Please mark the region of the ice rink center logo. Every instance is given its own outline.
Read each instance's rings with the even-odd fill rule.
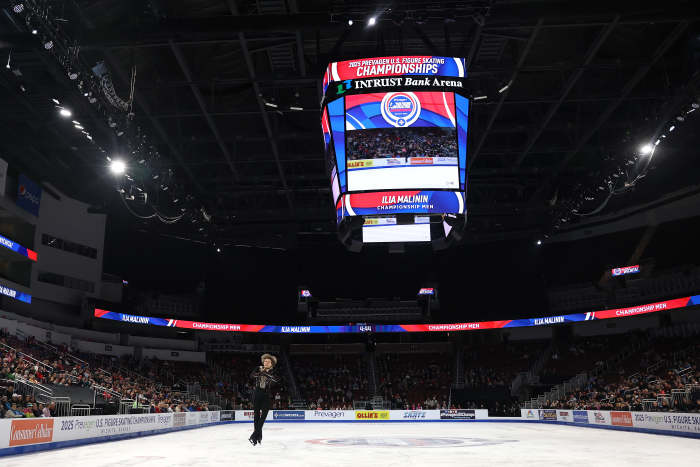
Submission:
[[[421,447],[425,448],[458,447],[472,447],[496,445],[517,442],[517,440],[506,440],[479,438],[459,438],[427,437],[348,437],[344,438],[330,438],[306,440],[307,443],[328,446],[338,446],[345,447],[354,446],[377,447]]]
[[[409,126],[418,119],[421,110],[420,101],[414,93],[408,92],[395,92],[393,93],[387,93],[383,98],[381,104],[381,110],[382,116],[387,123],[395,127],[404,127]]]

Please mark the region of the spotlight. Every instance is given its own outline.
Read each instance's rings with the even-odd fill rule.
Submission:
[[[673,125],[669,128],[669,132],[671,132],[675,130],[675,125]]]
[[[269,102],[265,102],[265,105],[273,108],[277,108],[278,107],[277,104],[276,104]]]
[[[69,110],[65,108],[61,108],[59,111],[59,114],[64,117],[67,118],[71,117],[72,116],[72,112]]]
[[[52,49],[54,45],[52,40],[49,40],[44,43],[44,47],[47,51],[48,50]]]
[[[60,105],[60,103],[57,99],[53,98],[52,101],[53,102],[57,105]]]
[[[13,11],[17,14],[19,14],[23,12],[25,8],[23,3],[15,3],[13,7]]]
[[[348,26],[352,26],[354,23],[352,19],[349,19],[347,22]]]
[[[484,95],[480,95],[482,96],[477,96],[473,97],[473,99],[474,101],[483,100],[488,98],[488,96]]]
[[[509,82],[506,84],[501,88],[500,88],[498,92],[501,93],[505,92],[509,87],[511,84],[511,82]]]
[[[216,249],[217,253],[221,253],[221,248],[217,247]]]
[[[301,111],[305,110],[304,109],[300,107],[294,106],[290,106],[290,110]]]
[[[369,26],[374,26],[376,23],[376,17],[373,16],[369,18],[368,23]]]
[[[121,160],[116,159],[118,160],[113,160],[110,165],[110,169],[113,174],[118,175],[125,173],[126,167],[125,163]]]
[[[38,34],[38,30],[36,29],[32,29],[31,33],[32,35],[36,35]]]
[[[81,130],[85,129],[84,128],[83,126],[79,125],[74,125],[75,128]]]
[[[537,240],[536,243],[539,247],[542,243],[542,242],[541,240]]]
[[[653,146],[650,144],[645,144],[639,148],[639,151],[641,155],[646,155],[650,154],[653,150]]]

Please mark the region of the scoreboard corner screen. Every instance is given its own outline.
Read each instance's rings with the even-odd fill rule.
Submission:
[[[470,101],[465,92],[466,65],[462,58],[427,56],[402,56],[369,58],[330,63],[324,76],[321,124],[332,196],[341,240],[350,248],[367,243],[433,242],[433,246],[444,245],[459,233],[459,226],[466,222],[467,144]],[[445,221],[446,214],[450,216],[449,226]]]

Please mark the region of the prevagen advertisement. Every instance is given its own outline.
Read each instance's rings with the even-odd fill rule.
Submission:
[[[456,77],[466,77],[465,63],[464,58],[433,56],[395,56],[366,58],[329,63],[322,81],[324,94],[330,83],[361,78],[389,76],[414,75]]]

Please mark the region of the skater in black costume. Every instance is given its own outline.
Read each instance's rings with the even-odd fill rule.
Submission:
[[[254,381],[253,405],[254,413],[254,432],[248,440],[254,445],[262,442],[262,427],[266,419],[268,413],[271,407],[270,392],[270,387],[279,382],[279,378],[274,372],[274,368],[277,363],[277,358],[269,354],[265,354],[261,356],[261,361],[263,365],[258,367],[251,373],[251,377]]]

